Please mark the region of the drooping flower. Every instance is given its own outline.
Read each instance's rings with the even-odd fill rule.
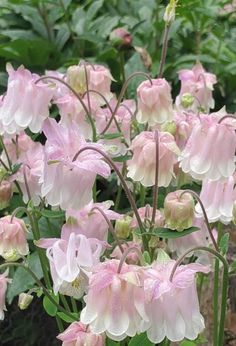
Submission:
[[[175,261],[167,261],[169,262],[159,264],[158,262],[153,263],[151,268],[147,269],[145,272],[144,288],[146,300],[146,308],[149,321],[142,324],[143,331],[147,331],[147,335],[150,341],[154,343],[160,343],[165,337],[172,342],[177,342],[186,338],[192,340],[196,339],[199,333],[203,332],[204,326],[204,321],[203,317],[200,313],[195,280],[195,274],[198,272],[209,273],[209,267],[194,263],[186,265],[180,265],[176,270],[171,282],[170,277]]]
[[[202,114],[198,123],[196,123],[184,149],[181,154],[179,159],[180,163],[180,166],[185,173],[189,173],[193,178],[201,180],[205,179],[218,180],[222,178],[227,178],[233,174],[235,169],[234,159],[236,147],[236,135],[233,126],[224,122],[218,123],[218,118],[217,114],[207,115]]]
[[[76,158],[78,151],[87,145],[86,141],[81,135],[77,127],[72,125],[64,128],[53,119],[48,119],[45,123],[43,130],[47,138],[45,146],[44,172],[42,188],[42,195],[51,206],[59,206],[63,209],[78,209],[83,207],[92,200],[92,188],[97,174],[106,177],[110,174],[110,167],[101,159],[101,155],[94,151],[90,150],[83,152]],[[98,144],[90,143],[95,148],[102,148]]]
[[[156,147],[155,134],[152,132],[145,131],[137,135],[132,142],[131,147],[132,152],[133,150],[133,156],[131,160],[127,161],[128,172],[127,176],[131,178],[135,181],[140,181],[142,185],[147,186],[153,186],[155,182],[155,174],[156,164],[155,160],[156,156]],[[159,173],[158,186],[162,186],[167,187],[171,180],[174,175],[173,172],[173,167],[177,160],[177,155],[179,154],[179,150],[176,144],[172,135],[166,132],[159,132]]]
[[[53,95],[53,90],[46,84],[42,82],[35,84],[36,80],[39,79],[39,75],[33,74],[22,66],[15,71],[11,65],[7,63],[7,71],[9,75],[7,92],[0,108],[0,133],[11,135],[16,134],[29,127],[30,130],[34,133],[41,131],[43,122],[49,115],[49,105]]]
[[[98,209],[92,209],[97,207],[103,211],[103,212],[109,220],[115,220],[120,219],[121,215],[109,209],[114,203],[111,201],[101,203],[90,203],[83,208],[79,210],[66,210],[66,216],[67,222],[63,225],[62,230],[62,236],[64,233],[68,234],[72,232],[85,235],[88,238],[95,238],[102,241],[106,241],[108,234],[108,229],[109,227],[104,217]]]
[[[88,283],[88,276],[93,266],[99,263],[100,256],[105,246],[104,243],[96,239],[87,239],[83,234],[67,233],[64,232],[61,238],[43,238],[37,241],[37,246],[44,248],[49,261],[53,284],[54,293],[57,294],[58,292],[78,298],[82,296]]]
[[[207,179],[203,181],[202,185],[202,189],[200,194],[200,198],[203,204],[210,222],[214,222],[219,221],[225,224],[227,224],[232,221],[233,205],[236,198],[235,180],[233,176],[231,176],[227,179],[223,180],[212,181]],[[196,212],[202,216],[202,209],[198,203],[196,206]]]
[[[148,205],[144,206],[146,207],[142,207],[138,209],[138,212],[142,222],[145,223],[145,222],[150,225],[152,217],[153,209],[153,208]],[[163,213],[159,210],[157,208],[155,216],[155,221],[154,226],[157,227],[163,227],[164,225],[164,217]],[[133,228],[134,228],[138,227],[138,223],[136,218],[134,214],[130,227]]]
[[[89,281],[88,295],[84,297],[86,305],[81,314],[81,321],[86,324],[89,324],[91,331],[96,334],[106,332],[107,336],[113,340],[123,340],[127,336],[133,337],[140,330],[140,324],[142,319],[146,320],[146,316],[144,308],[144,297],[142,275],[139,267],[128,265],[124,263],[119,274],[118,269],[120,261],[116,260],[111,260],[102,263],[95,267]]]
[[[141,83],[137,90],[138,102],[138,106],[137,121],[142,124],[148,123],[151,127],[157,124],[161,124],[168,121],[172,120],[173,116],[173,109],[172,104],[171,89],[169,83],[163,78],[156,79],[152,79],[152,83],[148,80]]]
[[[183,149],[185,146],[187,141],[191,134],[194,127],[199,121],[197,114],[190,112],[179,111],[175,111],[174,114],[174,119],[176,126],[175,139],[177,144],[180,149]]]
[[[8,270],[7,270],[2,274],[0,274],[0,320],[3,320],[4,318],[4,311],[6,311],[5,298],[8,283],[12,282],[10,281],[12,280],[7,277],[8,275]]]
[[[62,341],[62,346],[105,346],[105,335],[103,334],[98,335],[94,334],[91,332],[89,327],[80,322],[73,322],[65,331],[57,336],[58,339]]]
[[[208,112],[210,108],[214,108],[215,103],[212,94],[213,89],[213,85],[217,82],[215,74],[208,73],[205,71],[200,62],[199,62],[190,70],[183,70],[179,71],[179,78],[181,82],[181,88],[180,93],[176,99],[176,103],[177,107],[180,107],[182,102],[182,97],[186,94],[191,94],[194,98],[194,102],[187,108],[194,111],[201,110]]]
[[[178,191],[171,192],[167,195],[164,202],[164,206],[165,222],[167,227],[178,231],[182,231],[192,226],[193,222],[194,214],[194,201],[192,195],[188,193],[183,194],[184,190],[176,190]]]
[[[141,252],[141,246],[142,248],[141,242],[129,241],[121,244],[124,251],[128,250],[130,248],[135,248]],[[140,260],[138,253],[136,251],[132,251],[127,255],[126,259],[126,263],[131,264],[138,264]],[[111,258],[115,258],[116,259],[121,260],[123,254],[120,249],[119,246],[116,246],[110,255]]]
[[[0,255],[5,259],[11,261],[15,261],[21,257],[21,256],[25,256],[29,253],[29,249],[28,244],[26,238],[26,230],[27,232],[26,226],[23,220],[16,217],[11,218],[11,215],[8,215],[0,218]]]

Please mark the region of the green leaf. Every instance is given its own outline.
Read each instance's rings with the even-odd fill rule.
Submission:
[[[16,269],[14,273],[12,282],[9,286],[7,293],[7,299],[10,305],[14,297],[27,290],[33,287],[35,283],[35,281],[32,277],[27,271],[20,267]],[[34,272],[36,276],[40,279],[43,277],[41,266],[37,252],[35,252],[28,256],[28,265],[30,269]]]
[[[124,156],[115,157],[114,156],[113,161],[118,162],[124,162],[132,158],[132,156],[130,155],[126,155]]]
[[[65,216],[65,212],[60,210],[51,210],[45,209],[41,211],[41,215],[48,218],[52,219],[53,218],[64,218]]]
[[[95,16],[99,10],[103,5],[104,0],[95,0],[97,1],[93,1],[92,5],[89,8],[87,12],[87,20],[91,21]]]
[[[124,135],[121,133],[109,133],[111,134],[107,133],[109,134],[105,134],[101,136],[100,137],[100,138],[110,140],[110,139],[114,139],[122,137]]]
[[[219,246],[222,253],[224,256],[227,253],[229,244],[229,233],[225,233],[222,237],[220,241],[220,242]]]
[[[230,268],[230,274],[235,273],[236,273],[236,260],[235,260],[231,263]]]
[[[106,346],[118,346],[121,344],[118,342],[114,341],[107,338],[106,339]]]
[[[60,318],[61,319],[66,322],[69,323],[70,323],[74,322],[74,319],[70,317],[63,312],[57,312],[57,314]],[[75,316],[76,319],[78,319],[78,314],[76,313],[70,313]]]
[[[53,303],[51,301],[47,296],[44,296],[43,301],[43,306],[48,315],[52,316],[52,317],[56,316],[57,312],[57,306]],[[59,295],[55,295],[51,293],[52,298],[59,304]]]
[[[192,233],[199,230],[199,228],[197,227],[191,227],[181,232],[175,231],[177,230],[172,230],[168,228],[157,228],[152,230],[152,232],[146,232],[145,234],[153,236],[156,236],[160,238],[167,239],[173,239],[182,237]],[[142,234],[141,233],[139,229],[136,229],[135,232],[138,235]]]
[[[146,333],[141,333],[143,334],[137,335],[131,339],[131,340],[128,345],[129,346],[154,346],[154,344],[148,340],[147,335],[146,337]]]
[[[180,345],[181,346],[196,346],[197,344],[193,341],[187,340],[185,340],[181,342]]]

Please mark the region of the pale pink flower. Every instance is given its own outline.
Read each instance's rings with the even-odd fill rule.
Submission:
[[[209,180],[204,180],[202,185],[202,189],[200,194],[200,198],[203,204],[210,222],[214,222],[219,221],[225,224],[230,223],[232,219],[233,205],[236,198],[235,180],[233,176],[231,176],[224,180],[219,180],[215,181]],[[202,216],[202,209],[198,203],[196,206],[196,212]]]
[[[144,131],[135,137],[130,147],[133,152],[133,156],[131,160],[127,161],[128,172],[127,176],[131,178],[135,181],[139,181],[142,185],[147,186],[153,186],[155,182],[155,174],[156,164],[155,160],[156,156],[156,148],[155,133],[153,132]],[[179,154],[179,150],[172,135],[166,132],[159,132],[159,174],[158,185],[166,187],[168,186],[173,176],[174,176],[173,169],[174,164],[177,162],[177,155]]]
[[[176,125],[176,129],[175,138],[177,144],[180,149],[183,149],[186,144],[187,141],[191,134],[194,127],[199,121],[197,114],[191,112],[179,111],[175,111],[174,114],[174,120]]]
[[[150,225],[152,217],[153,208],[148,205],[144,206],[146,207],[142,207],[138,209],[138,212],[140,217],[143,223],[144,222],[149,223],[149,225]],[[163,227],[164,225],[164,216],[160,210],[156,210],[155,219],[155,224],[154,222],[155,227]],[[135,215],[134,215],[130,225],[131,228],[136,228],[138,227],[138,223],[136,218]]]
[[[100,203],[90,203],[83,208],[79,210],[72,210],[70,209],[66,211],[66,222],[62,228],[62,234],[68,234],[72,232],[85,235],[88,238],[95,238],[102,241],[107,241],[108,231],[109,227],[103,215],[96,209],[92,210],[95,206],[102,210],[109,220],[115,220],[120,219],[121,215],[109,209],[113,204],[112,200]]]
[[[105,346],[105,335],[103,334],[98,335],[94,334],[91,332],[89,327],[80,322],[73,322],[65,331],[57,336],[58,339],[62,341],[62,346]]]
[[[13,193],[12,188],[12,183],[6,180],[2,180],[0,183],[0,210],[4,209],[8,206],[11,199]]]
[[[138,264],[140,260],[138,253],[136,251],[132,251],[127,255],[126,259],[126,263],[131,264]],[[141,242],[129,241],[128,242],[122,243],[122,247],[125,252],[128,248],[137,248],[140,252],[141,254]],[[111,258],[115,258],[116,259],[121,260],[123,254],[121,251],[119,246],[116,246],[110,255]]]
[[[191,70],[187,70],[187,69],[179,71],[179,78],[181,82],[181,88],[180,93],[176,99],[176,103],[177,107],[181,106],[181,99],[184,94],[191,94],[194,98],[193,104],[188,108],[195,111],[202,109],[206,112],[208,112],[210,108],[214,108],[215,103],[212,94],[213,89],[213,85],[217,82],[215,74],[208,73],[205,71],[200,62],[199,62]]]
[[[197,125],[196,123],[186,145],[179,158],[180,166],[185,173],[189,173],[193,178],[201,180],[206,179],[218,180],[221,178],[227,178],[232,175],[235,169],[234,159],[236,147],[236,135],[233,126],[223,122],[219,124],[217,115],[204,115],[202,114]]]
[[[51,206],[59,206],[63,209],[73,209],[82,208],[92,200],[92,188],[97,175],[98,174],[104,177],[108,177],[110,173],[109,165],[101,159],[101,155],[94,151],[90,150],[82,152],[76,160],[75,157],[79,150],[88,145],[85,140],[81,135],[77,127],[72,125],[64,128],[53,119],[48,119],[45,123],[43,130],[47,138],[45,146],[45,151],[44,172],[42,188],[42,195]],[[92,143],[93,148],[102,148],[98,144]]]
[[[194,263],[186,265],[180,265],[175,272],[172,282],[170,280],[170,274],[176,261],[169,261],[160,264],[157,262],[153,263],[151,268],[148,268],[145,272],[144,290],[145,292],[147,313],[149,321],[143,323],[143,330],[147,331],[147,335],[150,341],[154,343],[160,343],[165,337],[172,342],[177,342],[186,338],[192,340],[196,339],[198,334],[202,332],[205,326],[203,317],[200,313],[196,287],[195,276],[196,272],[208,273],[210,268],[200,264]]]
[[[102,263],[95,267],[92,276],[90,277],[88,293],[85,297],[86,306],[81,313],[81,321],[86,324],[89,324],[91,331],[96,334],[106,332],[107,336],[113,340],[123,340],[127,336],[133,337],[139,330],[142,319],[146,320],[146,316],[144,308],[144,298],[142,274],[139,267],[128,265],[124,263],[120,273],[118,273],[119,260],[111,260]]]
[[[7,289],[7,284],[11,282],[11,279],[8,278],[8,270],[7,270],[2,274],[0,274],[0,320],[3,320],[4,318],[4,311],[6,311],[5,298],[6,293]]]
[[[113,82],[114,80],[109,70],[105,67],[101,65],[95,64],[93,65],[86,65],[86,67],[89,72],[89,88],[90,90],[94,90],[99,92],[109,101],[112,99],[113,95],[110,90],[112,80]],[[92,97],[93,97],[103,106],[104,102],[100,96],[96,96],[94,93]]]
[[[171,92],[171,88],[168,82],[163,78],[156,79],[152,79],[152,85],[148,79],[141,83],[137,89],[138,105],[137,121],[143,124],[148,123],[151,127],[157,124],[161,124],[168,121],[172,120],[173,116],[173,110]]]
[[[9,260],[15,261],[21,257],[21,256],[25,256],[29,253],[29,249],[26,237],[26,233],[27,231],[26,226],[23,220],[15,217],[11,220],[11,215],[8,215],[0,218],[0,254],[4,259]]]
[[[83,294],[88,283],[88,277],[93,266],[99,263],[101,255],[106,244],[96,239],[89,239],[84,236],[85,235],[72,233],[68,234],[64,233],[60,239],[56,238],[42,238],[37,242],[37,246],[44,248],[49,261],[51,274],[53,281],[53,285],[54,293],[57,295],[58,291],[64,294],[71,295],[76,298],[80,298]]]
[[[7,63],[7,71],[9,75],[7,93],[3,100],[2,106],[0,108],[0,133],[13,135],[29,127],[30,130],[34,133],[41,131],[43,122],[49,115],[49,105],[53,95],[53,90],[46,84],[42,82],[35,84],[35,83],[39,76],[35,74],[33,74],[22,66],[15,71],[11,65]]]

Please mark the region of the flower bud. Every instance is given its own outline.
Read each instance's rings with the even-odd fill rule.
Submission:
[[[120,27],[122,28],[117,28],[113,30],[110,34],[110,38],[109,36],[110,41],[115,47],[124,48],[131,46],[132,41],[132,37],[130,33],[124,28]]]
[[[179,190],[169,193],[166,197],[164,203],[164,211],[166,223],[166,226],[171,229],[176,230],[180,232],[192,226],[193,225],[194,211],[194,202],[193,198],[190,193],[186,193],[182,194],[184,190]]]
[[[191,107],[194,102],[194,97],[189,93],[184,93],[181,98],[181,104],[183,108],[187,108]]]
[[[66,74],[67,82],[74,90],[80,94],[84,94],[86,91],[86,76],[85,67],[82,65],[73,65],[68,68]],[[89,72],[88,69],[87,72]]]
[[[175,10],[177,2],[176,0],[170,0],[170,1],[166,8],[163,19],[164,19],[164,21],[168,24],[172,23],[175,19]]]
[[[115,230],[118,238],[120,238],[124,239],[129,237],[130,231],[130,226],[132,219],[130,216],[126,215],[123,218],[116,220],[115,226]]]
[[[11,183],[6,180],[3,180],[0,185],[0,210],[1,210],[7,207],[12,196],[12,187]]]
[[[20,310],[24,310],[28,308],[28,307],[31,303],[33,299],[33,296],[27,293],[22,293],[19,295],[18,302],[18,308],[19,306]]]

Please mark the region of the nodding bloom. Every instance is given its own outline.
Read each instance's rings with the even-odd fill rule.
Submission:
[[[187,70],[187,69],[179,71],[179,78],[181,82],[181,88],[180,93],[176,99],[176,103],[177,107],[181,107],[182,99],[186,94],[193,96],[193,102],[188,108],[195,112],[196,111],[201,110],[207,113],[210,109],[214,108],[215,104],[212,93],[213,89],[213,85],[217,82],[215,74],[207,73],[202,66],[201,63],[197,63],[191,70]]]
[[[46,254],[48,258],[50,266],[50,269],[53,281],[53,288],[56,295],[58,292],[78,298],[82,296],[86,289],[88,282],[88,276],[93,266],[99,263],[101,255],[106,244],[96,239],[89,239],[81,234],[70,233],[66,234],[64,231],[62,238],[43,238],[36,242],[37,246],[46,249]]]
[[[148,79],[140,84],[137,90],[138,106],[137,121],[142,124],[148,123],[151,127],[157,124],[161,124],[168,121],[172,120],[173,116],[173,110],[171,92],[171,88],[168,82],[163,78],[156,79],[152,79],[152,84]]]
[[[108,177],[110,173],[110,169],[107,163],[103,161],[100,154],[92,150],[87,150],[83,152],[76,158],[77,152],[88,144],[81,135],[77,126],[70,125],[65,128],[53,119],[48,119],[45,123],[43,130],[47,138],[45,147],[44,170],[42,188],[42,195],[51,206],[60,206],[63,210],[82,208],[92,200],[92,188],[97,175],[98,174],[104,177]],[[102,148],[100,144],[90,143],[95,148]]]
[[[3,134],[14,135],[27,128],[29,128],[34,134],[41,131],[44,120],[49,117],[49,105],[53,95],[53,89],[43,82],[35,83],[40,76],[33,74],[28,70],[21,66],[15,71],[11,65],[7,63],[7,71],[9,75],[7,91],[0,108],[0,133]]]
[[[151,206],[147,205],[144,207],[142,207],[138,209],[138,212],[141,219],[143,223],[146,223],[146,227],[150,227],[151,223],[153,209]],[[157,208],[155,216],[155,222],[154,226],[157,227],[163,227],[164,225],[164,217],[163,213],[159,210]],[[136,218],[134,214],[132,221],[130,225],[131,228],[136,228],[138,227],[138,223]]]
[[[109,227],[104,217],[99,210],[93,208],[99,207],[109,220],[115,220],[120,219],[121,215],[109,209],[113,204],[112,200],[100,203],[90,203],[83,208],[79,210],[70,210],[70,209],[66,211],[66,222],[62,228],[62,234],[67,233],[73,232],[77,234],[82,234],[89,238],[95,238],[102,241],[106,241],[108,236],[108,231]]]
[[[89,327],[80,322],[73,322],[65,331],[57,336],[58,339],[62,341],[62,346],[105,346],[105,334],[96,335],[91,332]]]
[[[170,277],[175,261],[170,260],[163,263],[154,262],[151,267],[145,271],[145,276],[144,287],[146,302],[146,310],[149,321],[142,324],[143,331],[147,331],[147,335],[150,341],[156,344],[161,342],[165,337],[172,342],[177,342],[186,338],[192,340],[196,339],[199,333],[203,332],[204,326],[204,320],[199,310],[199,304],[197,294],[195,275],[198,272],[209,273],[209,267],[194,263],[186,265],[180,265],[176,270],[171,282]]]
[[[195,124],[199,122],[199,118],[198,118],[197,114],[191,112],[181,111],[175,111],[174,114],[174,119],[176,126],[175,139],[177,144],[180,149],[183,149],[185,146],[187,141],[190,136],[195,125]]]
[[[0,274],[0,320],[3,320],[4,318],[4,311],[6,311],[5,298],[8,283],[12,282],[10,281],[12,280],[7,277],[8,275],[8,270],[7,270],[2,274]]]
[[[205,179],[218,180],[222,178],[227,178],[233,174],[235,169],[235,164],[234,162],[236,146],[236,134],[233,126],[224,122],[218,123],[218,116],[214,115],[204,115],[202,114],[198,123],[195,125],[186,145],[179,158],[180,166],[185,173],[189,173],[194,179],[202,180]]]
[[[203,181],[202,185],[202,189],[200,195],[201,200],[203,204],[210,222],[214,222],[219,221],[225,224],[227,224],[231,222],[233,215],[233,204],[236,199],[235,178],[231,176],[224,180],[213,181],[207,179]],[[202,209],[198,203],[196,206],[196,212],[202,216]]]
[[[142,275],[139,267],[124,263],[119,274],[118,269],[120,261],[116,260],[110,260],[97,265],[94,269],[89,281],[88,293],[84,298],[86,305],[81,314],[81,321],[85,324],[89,324],[91,331],[96,334],[106,332],[107,336],[113,340],[119,341],[124,339],[128,336],[132,337],[140,330],[140,324],[142,319],[146,320],[146,316],[144,308],[144,296]]]
[[[18,260],[21,256],[25,256],[29,253],[29,249],[26,237],[26,233],[27,231],[26,226],[23,220],[16,217],[12,217],[10,214],[1,218],[0,219],[0,255],[5,259],[10,261],[14,261]]]
[[[142,185],[147,186],[152,186],[155,184],[156,158],[156,145],[155,134],[154,132],[144,131],[135,137],[130,147],[133,152],[133,156],[131,160],[127,161],[127,166],[128,172],[127,176],[131,178],[135,181],[139,181]],[[174,165],[177,161],[177,155],[179,154],[179,150],[172,135],[166,132],[159,132],[159,173],[158,186],[162,186],[167,187],[171,180],[174,175],[173,170]]]
[[[139,257],[138,253],[136,251],[133,251],[129,252],[126,258],[126,263],[131,264],[138,264],[140,260]],[[128,250],[128,248],[137,248],[141,253],[141,246],[142,248],[141,242],[130,241],[126,241],[128,242],[122,243],[122,247],[124,251]],[[123,255],[119,246],[116,246],[110,255],[111,258],[115,258],[116,259],[121,260],[122,256]]]

